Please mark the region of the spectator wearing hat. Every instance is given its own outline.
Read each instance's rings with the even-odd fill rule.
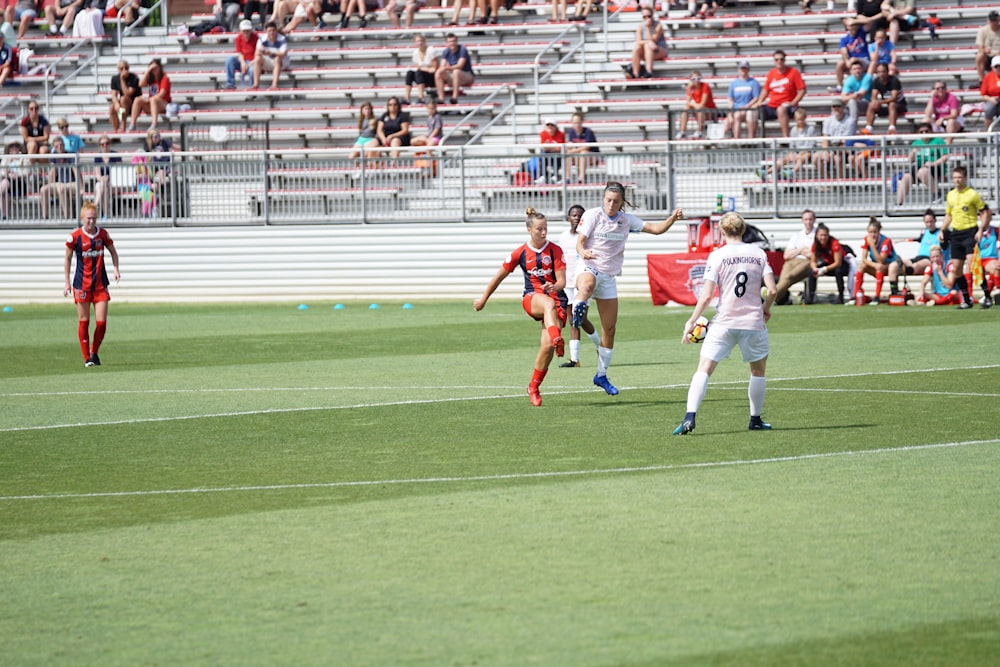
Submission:
[[[559,181],[562,164],[562,150],[566,140],[565,135],[554,118],[547,118],[539,135],[540,149],[543,155],[541,162],[542,167],[540,173],[541,177],[547,177],[551,183]]]
[[[84,142],[80,136],[70,132],[68,121],[65,117],[60,117],[56,124],[60,134],[52,140],[54,141],[61,139],[66,153],[71,153],[76,154],[80,152],[84,146]]]
[[[12,80],[14,73],[12,68],[13,60],[13,52],[10,46],[6,45],[4,34],[0,31],[0,85],[7,85],[8,81]]]
[[[992,58],[990,71],[983,77],[980,92],[983,98],[984,104],[984,117],[986,122],[989,123],[998,116],[998,104],[1000,104],[1000,54]]]
[[[251,68],[256,52],[258,36],[254,29],[251,20],[244,19],[239,22],[239,32],[235,39],[235,52],[226,58],[226,89],[231,90],[236,89],[236,74],[238,71],[244,86],[249,85],[249,80],[252,75]]]
[[[1000,13],[994,10],[989,12],[986,24],[980,27],[976,35],[975,44],[977,50],[976,61],[976,70],[981,81],[984,77],[993,57],[1000,55]]]
[[[757,100],[761,93],[761,87],[758,81],[750,76],[750,64],[748,60],[743,60],[738,63],[738,77],[730,83],[727,95],[731,108],[726,120],[726,133],[731,135],[734,139],[740,139],[740,125],[745,122],[747,129],[747,136],[751,139],[756,138],[758,117],[757,106]]]

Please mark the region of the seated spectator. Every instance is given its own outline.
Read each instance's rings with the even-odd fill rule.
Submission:
[[[551,15],[550,22],[556,23],[557,22],[567,22],[567,0],[551,0]]]
[[[791,120],[801,100],[806,92],[806,86],[800,74],[797,70],[786,65],[786,55],[784,51],[779,49],[772,54],[776,66],[768,73],[756,106],[763,106],[764,121],[778,119],[783,137],[789,137]]]
[[[211,32],[235,32],[237,23],[241,9],[241,3],[233,0],[215,0],[212,10],[212,18],[200,22],[192,26],[184,25],[178,31],[182,33],[189,33],[198,37]]]
[[[319,0],[279,0],[277,6],[277,15],[276,24],[285,26],[278,31],[286,36],[295,30],[302,22],[307,21],[317,29],[324,28],[325,24],[321,18],[321,6]],[[292,14],[291,20],[285,23],[288,12]]]
[[[925,184],[928,190],[932,205],[941,203],[938,193],[938,182],[945,177],[945,172],[949,158],[947,145],[941,137],[931,135],[931,126],[925,122],[918,126],[919,138],[912,143],[909,158],[910,168],[897,182],[897,206],[903,206],[912,185],[916,180]]]
[[[634,46],[632,51],[631,70],[626,72],[627,78],[653,78],[653,61],[666,59],[668,54],[667,42],[662,23],[655,18],[653,7],[644,5],[641,9],[641,24],[636,28]]]
[[[869,54],[869,63],[867,67],[869,74],[874,74],[876,66],[881,63],[888,65],[890,75],[898,75],[896,47],[893,42],[888,39],[884,30],[880,30],[875,33],[874,41],[868,46]]]
[[[924,228],[917,238],[908,239],[912,242],[919,242],[917,253],[912,259],[902,258],[903,267],[906,275],[923,275],[924,271],[930,264],[930,254],[931,248],[939,243],[939,235],[940,231],[937,226],[936,215],[932,209],[928,208],[923,215]],[[943,261],[949,261],[946,254]]]
[[[948,91],[944,81],[936,81],[933,85],[932,94],[925,108],[924,117],[924,122],[929,123],[936,133],[946,132],[950,134],[960,132],[964,126],[964,119],[959,113],[960,105],[956,96]],[[950,136],[945,143],[951,143]]]
[[[28,154],[43,154],[49,152],[49,145],[51,126],[46,117],[39,112],[39,102],[32,100],[28,105],[28,114],[22,118],[20,125],[20,133]]]
[[[600,149],[595,145],[597,141],[595,133],[589,128],[583,125],[584,120],[583,113],[575,112],[571,118],[571,125],[565,133],[567,145],[566,151],[569,156],[566,174],[567,180],[571,178],[575,166],[577,182],[582,183],[586,181],[586,172],[596,159],[592,154],[599,153]]]
[[[885,277],[889,277],[890,293],[894,295],[898,293],[897,283],[900,264],[891,239],[881,233],[882,225],[875,217],[870,217],[866,235],[862,242],[860,253],[860,263],[855,282],[855,294],[863,293],[863,280],[865,274],[875,276],[875,293],[868,305],[879,305],[881,298],[881,294]]]
[[[984,116],[985,122],[989,125],[998,115],[998,104],[1000,104],[1000,55],[993,57],[991,63],[991,70],[983,77],[980,92],[983,98],[984,106]]]
[[[987,23],[978,29],[975,40],[976,52],[976,68],[980,82],[984,78],[995,56],[1000,56],[1000,12],[993,10],[988,13]],[[23,32],[19,32],[18,38],[22,36]]]
[[[815,213],[811,210],[807,209],[801,214],[802,230],[792,235],[787,242],[783,255],[784,261],[776,286],[775,295],[775,304],[782,305],[790,303],[789,298],[789,291],[792,286],[808,277],[810,270],[810,257],[814,243],[816,218]]]
[[[539,160],[540,166],[538,181],[556,183],[561,179],[562,159],[562,148],[565,143],[565,135],[558,125],[555,119],[548,118],[539,134],[542,155]]]
[[[122,164],[121,156],[110,149],[110,138],[106,135],[102,135],[97,142],[101,153],[94,158],[95,168],[94,172],[95,188],[95,202],[99,209],[102,218],[106,218],[112,213],[111,198],[112,185],[111,180],[111,165]]]
[[[844,78],[848,71],[853,60],[862,60],[867,68],[869,57],[867,35],[862,24],[845,21],[847,32],[840,40],[839,47],[840,57],[835,68],[836,86],[828,88],[828,92],[835,93],[841,92]]]
[[[676,139],[684,139],[689,116],[689,113],[693,113],[697,123],[697,130],[692,135],[692,139],[700,139],[704,136],[705,122],[710,118],[715,119],[716,107],[710,86],[705,82],[703,82],[699,71],[695,70],[691,73],[689,81],[686,87],[686,98],[685,109],[682,113],[679,130]]]
[[[435,74],[435,84],[439,101],[444,100],[446,87],[450,82],[451,88],[450,104],[457,104],[457,99],[462,86],[473,85],[475,78],[472,70],[471,55],[464,45],[459,44],[458,37],[453,33],[449,33],[446,37],[446,45],[440,55],[438,68]]]
[[[252,20],[254,12],[258,14],[260,25],[265,25],[273,19],[273,2],[254,0],[247,0],[244,4],[244,9],[243,18],[247,20]]]
[[[17,40],[20,41],[38,16],[38,6],[35,0],[16,0],[16,2],[7,6],[5,10],[5,21],[11,24],[18,24]]]
[[[740,139],[740,127],[745,121],[746,125],[748,138],[752,139],[756,138],[758,115],[756,108],[757,99],[761,92],[761,87],[758,81],[750,76],[750,63],[746,60],[741,60],[738,65],[739,76],[730,83],[727,95],[730,104],[731,110],[727,117],[725,132],[735,139]]]
[[[118,132],[124,129],[126,118],[131,119],[133,101],[141,94],[138,75],[130,71],[129,63],[124,59],[119,61],[116,74],[112,76],[110,84],[111,98],[109,105],[109,115],[114,132]]]
[[[42,218],[47,220],[52,197],[58,198],[62,218],[69,218],[73,217],[72,205],[76,195],[77,170],[74,165],[75,159],[71,157],[66,157],[62,139],[58,137],[52,141],[52,153],[48,158],[49,167],[45,183],[39,191]]]
[[[413,23],[414,17],[418,9],[427,5],[427,0],[405,0],[405,3],[402,12],[405,17],[404,24],[407,29],[411,28]],[[497,17],[494,13],[494,19]]]
[[[411,139],[411,146],[435,146],[439,145],[443,137],[443,125],[441,117],[437,112],[437,105],[435,100],[431,99],[426,102],[426,109],[427,115],[424,133]]]
[[[845,278],[849,277],[850,265],[846,258],[846,253],[838,240],[831,235],[828,227],[823,223],[817,223],[814,237],[814,241],[810,255],[810,272],[807,279],[807,285],[803,300],[807,304],[815,303],[817,280],[820,276],[831,275],[835,277],[838,293],[838,304],[844,304]]]
[[[62,35],[71,34],[73,24],[76,14],[84,7],[84,0],[53,0],[51,4],[45,6],[45,16],[49,26],[49,32],[53,35],[61,34]]]
[[[160,113],[165,111],[168,104],[172,102],[170,80],[164,71],[160,60],[153,58],[140,80],[138,86],[147,88],[147,92],[134,99],[132,107],[132,114],[126,131],[136,131],[136,122],[141,114],[148,114],[152,120],[149,129],[155,129]]]
[[[807,111],[803,108],[798,108],[794,115],[795,125],[790,132],[789,152],[785,156],[777,159],[774,168],[782,177],[791,179],[797,176],[804,164],[812,162],[812,157],[816,147],[818,133],[814,124],[807,122]]]
[[[242,19],[239,25],[239,32],[234,41],[235,52],[226,58],[226,89],[232,90],[236,88],[236,74],[239,73],[243,86],[249,86],[251,74],[251,66],[255,59],[258,40],[258,36],[250,20]]]
[[[84,141],[79,135],[71,133],[69,129],[68,120],[64,117],[60,117],[56,124],[60,134],[55,139],[62,139],[64,152],[69,153],[77,154],[84,148]]]
[[[279,78],[282,71],[290,66],[290,59],[287,38],[279,32],[276,22],[272,21],[266,25],[264,38],[258,40],[254,62],[254,78],[251,89],[259,89],[261,77],[265,69],[269,70],[272,75],[270,89],[274,90],[279,88]]]
[[[341,0],[340,5],[341,18],[338,24],[339,29],[349,28],[349,19],[356,14],[360,19],[360,28],[367,28],[368,20],[366,13],[367,9],[365,0]]]
[[[31,189],[31,169],[29,160],[23,156],[21,143],[15,141],[7,144],[3,157],[0,161],[0,218],[5,220],[10,217],[12,201],[29,193]]]
[[[935,244],[930,249],[929,260],[923,272],[923,276],[917,298],[917,303],[924,303],[928,306],[943,305],[958,305],[962,303],[962,297],[960,291],[955,287],[957,278],[954,266],[944,258],[941,246]]]
[[[152,155],[150,160],[154,169],[157,183],[162,186],[166,183],[166,178],[169,174],[169,167],[172,160],[169,153],[174,152],[179,150],[170,139],[163,137],[159,131],[155,128],[151,128],[147,131],[144,143],[144,151]]]
[[[889,40],[894,44],[898,42],[900,32],[906,32],[921,29],[915,6],[915,0],[884,0],[881,6],[881,14],[875,18],[871,26],[871,31],[888,30]]]
[[[12,23],[4,19],[0,24],[0,31],[4,35],[6,44],[13,49],[17,46],[17,32]]]
[[[407,105],[411,104],[411,92],[413,84],[417,85],[418,97],[418,103],[425,104],[425,91],[428,86],[433,87],[435,83],[435,76],[438,66],[438,52],[428,47],[425,35],[417,32],[414,37],[414,48],[411,55],[411,60],[415,69],[407,70],[405,77],[405,90],[402,104]]]
[[[851,18],[845,19],[845,25],[848,26],[856,24],[862,26],[868,34],[872,34],[874,31],[873,25],[875,21],[882,17],[883,8],[882,7],[883,0],[857,0],[856,5],[856,10],[857,14]]]
[[[907,104],[899,78],[889,74],[888,64],[882,63],[876,66],[876,74],[871,83],[872,96],[868,106],[865,129],[869,134],[873,132],[873,127],[875,116],[888,116],[889,124],[887,134],[895,134],[897,120],[900,115],[905,115],[907,111]]]
[[[4,34],[0,31],[0,86],[7,85],[12,81],[15,74],[13,67],[14,56],[12,48],[5,43],[6,38]]]
[[[578,0],[575,6],[575,10],[573,15],[569,17],[569,20],[574,21],[582,21],[587,19],[591,11],[598,6],[600,0]],[[509,5],[513,6],[513,0],[505,0]]]
[[[849,116],[856,126],[859,114],[866,114],[871,96],[872,83],[870,74],[866,73],[860,60],[854,60],[850,66],[850,76],[846,78],[841,92],[840,99],[845,104]]]
[[[362,147],[371,148],[378,148],[381,144],[377,136],[378,124],[378,120],[373,111],[373,106],[371,102],[365,101],[361,106],[359,110],[358,123],[358,131],[359,135],[354,144],[354,149],[350,155],[350,159],[354,160],[362,154]]]
[[[813,154],[812,162],[821,178],[843,177],[845,154],[842,150],[834,150],[834,147],[846,145],[846,138],[856,134],[856,121],[847,115],[842,100],[836,99],[831,102],[831,114],[824,120],[822,134],[825,138],[821,143],[821,149]]]
[[[394,96],[387,100],[386,110],[381,116],[378,121],[376,136],[382,146],[395,148],[411,146],[410,134],[411,117],[409,113],[402,110],[399,99]],[[400,150],[395,150],[390,153],[392,158],[398,158]]]
[[[105,7],[105,19],[120,19],[124,25],[130,25],[134,23],[138,17],[141,6],[140,0],[108,0]]]

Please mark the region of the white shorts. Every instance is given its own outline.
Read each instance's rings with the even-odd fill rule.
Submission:
[[[718,362],[729,357],[733,348],[738,345],[741,349],[743,361],[748,363],[760,360],[768,356],[769,352],[769,340],[767,331],[729,329],[723,326],[714,326],[710,325],[705,339],[702,344],[700,356]]]
[[[618,298],[617,284],[616,277],[611,275],[605,274],[590,268],[583,268],[583,272],[592,274],[596,278],[596,282],[592,296],[597,299],[613,299]]]

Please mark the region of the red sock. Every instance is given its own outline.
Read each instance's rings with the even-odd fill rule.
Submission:
[[[547,369],[544,370],[534,369],[531,384],[537,387],[541,384],[543,380],[547,373]]]
[[[963,274],[964,275],[968,289],[968,295],[971,299],[975,284],[973,281],[973,277],[971,272]]]
[[[78,335],[80,346],[84,360],[89,359],[90,355],[89,326],[89,320],[81,320],[78,324]]]
[[[875,277],[875,299],[879,299],[881,292],[884,280],[884,272],[876,272]]]
[[[561,332],[558,326],[553,325],[548,327],[547,330],[549,334],[552,341],[554,341],[561,336]]]
[[[855,287],[854,289],[856,294],[863,291],[863,279],[865,274],[862,272],[857,272],[855,279]]]
[[[92,354],[97,356],[97,354],[106,332],[106,321],[97,321],[95,327],[92,349]]]

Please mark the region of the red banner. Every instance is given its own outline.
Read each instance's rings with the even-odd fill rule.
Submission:
[[[652,300],[654,305],[664,305],[670,302],[685,305],[693,305],[697,302],[703,283],[705,268],[709,252],[695,252],[697,253],[647,254],[647,270]],[[782,254],[778,252],[768,252],[768,261],[777,279],[784,261]]]

